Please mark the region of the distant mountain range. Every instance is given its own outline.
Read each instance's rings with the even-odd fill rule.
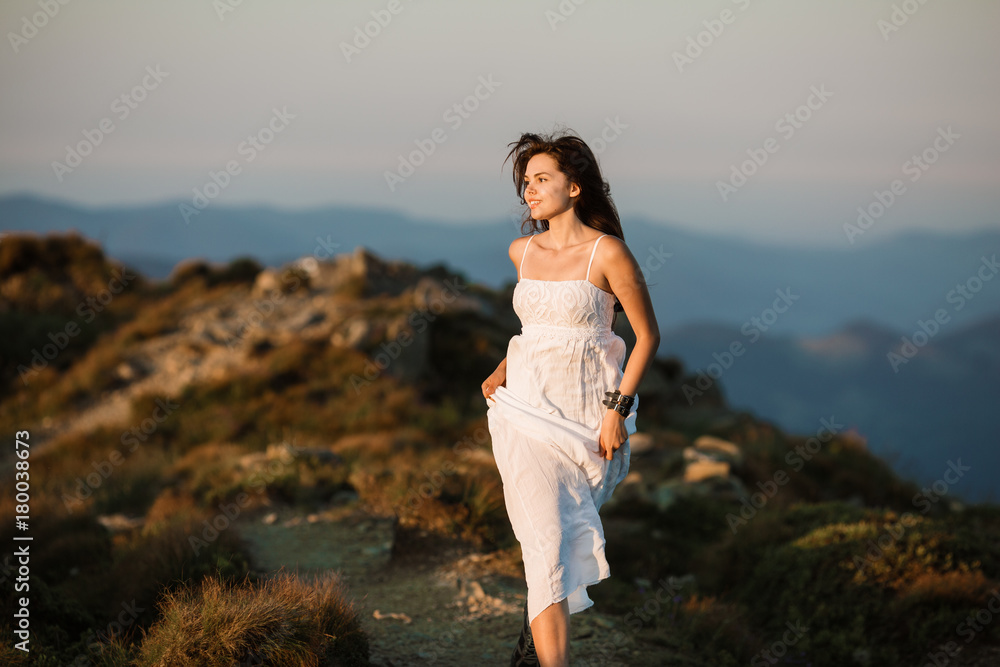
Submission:
[[[950,490],[949,496],[996,502],[1000,499],[1000,485],[995,472],[1000,469],[1000,423],[995,419],[1000,402],[1000,314],[967,327],[941,332],[923,346],[904,350],[899,334],[862,321],[853,321],[832,335],[812,337],[762,336],[753,343],[736,328],[713,325],[687,325],[665,332],[659,352],[678,355],[691,369],[702,369],[702,386],[718,381],[729,403],[799,434],[817,433],[823,418],[860,433],[878,455],[892,462],[897,472],[928,484],[942,478],[952,460],[972,468]],[[741,355],[726,355],[735,341],[743,343]],[[895,368],[888,358],[890,350],[900,354]],[[701,390],[697,384],[691,387],[692,392]]]
[[[813,249],[760,245],[737,239],[702,235],[654,221],[630,218],[623,221],[626,241],[645,272],[658,321],[663,330],[698,321],[741,327],[770,307],[780,289],[800,298],[773,323],[773,333],[814,336],[828,334],[852,320],[865,319],[887,329],[909,332],[938,309],[955,307],[945,300],[950,290],[974,277],[984,258],[1000,252],[1000,231],[960,235],[909,233],[885,243],[870,242],[863,235],[841,249]],[[88,208],[27,196],[0,197],[0,229],[41,232],[73,229],[100,242],[107,252],[152,277],[165,277],[178,261],[195,257],[224,262],[240,255],[250,255],[269,266],[314,253],[321,258],[365,246],[386,259],[400,259],[421,267],[440,263],[494,288],[517,279],[506,253],[509,244],[521,232],[516,221],[510,219],[455,225],[407,217],[390,211],[347,207],[332,207],[296,212],[264,207],[229,207],[211,204],[186,221],[179,208],[181,202],[143,206]],[[955,315],[949,329],[1000,313],[1000,280],[987,283]]]
[[[878,244],[861,237],[840,249],[810,249],[759,245],[736,239],[702,235],[647,220],[623,220],[627,244],[644,269],[662,335],[660,355],[676,354],[692,369],[705,369],[704,384],[717,377],[729,401],[795,432],[810,433],[832,418],[868,438],[874,452],[895,461],[896,469],[930,483],[940,478],[954,457],[973,467],[952,493],[971,500],[998,500],[994,470],[1000,469],[1000,429],[992,414],[1000,404],[1000,276],[992,275],[993,257],[1000,255],[1000,231],[960,235],[909,233]],[[0,230],[38,232],[75,230],[102,243],[106,253],[153,277],[166,277],[178,261],[198,257],[221,262],[248,255],[272,267],[313,253],[319,260],[364,246],[386,259],[400,259],[424,268],[441,263],[472,281],[499,288],[517,279],[505,249],[520,230],[515,219],[462,226],[410,218],[388,211],[344,207],[292,212],[263,207],[241,208],[210,205],[186,222],[176,203],[136,207],[83,208],[28,196],[0,197]]]

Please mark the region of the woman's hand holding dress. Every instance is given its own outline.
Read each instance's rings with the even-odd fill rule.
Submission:
[[[495,391],[498,386],[506,386],[506,357],[491,375],[487,379],[482,385],[483,396],[488,399]]]
[[[608,409],[605,414],[601,429],[599,440],[599,452],[602,457],[611,461],[615,451],[628,439],[628,434],[624,423],[626,418],[614,410]]]

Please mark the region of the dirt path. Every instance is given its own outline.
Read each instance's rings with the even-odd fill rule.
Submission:
[[[240,517],[236,525],[258,567],[271,573],[283,567],[305,574],[339,569],[361,611],[362,621],[371,643],[371,664],[378,667],[507,665],[521,627],[525,594],[523,574],[512,576],[517,554],[482,554],[462,544],[407,531],[394,531],[393,520],[371,516],[347,506],[305,517],[288,509]],[[573,665],[631,666],[638,665],[700,665],[704,663],[667,659],[670,649],[639,642],[627,632],[628,642],[609,659],[602,657],[601,648],[609,644],[612,631],[623,626],[620,619],[589,610],[571,616]]]

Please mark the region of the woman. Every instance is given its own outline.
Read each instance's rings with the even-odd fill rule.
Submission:
[[[514,184],[522,203],[529,207],[521,226],[535,232],[512,241],[508,253],[519,275],[512,302],[522,324],[522,333],[511,338],[506,357],[482,385],[494,453],[503,482],[505,503],[515,535],[521,544],[528,590],[524,627],[511,664],[569,665],[569,615],[593,606],[585,588],[611,576],[604,552],[604,534],[598,511],[629,469],[629,435],[635,432],[636,391],[659,346],[658,326],[640,267],[625,244],[619,217],[594,155],[584,141],[570,133],[545,137],[525,132],[512,146]],[[618,310],[623,308],[637,337],[624,373],[625,342],[611,330]]]

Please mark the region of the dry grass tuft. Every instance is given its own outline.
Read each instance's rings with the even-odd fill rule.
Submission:
[[[313,667],[323,664],[368,665],[369,647],[356,612],[339,577],[332,573],[307,581],[294,574],[283,571],[260,585],[247,584],[227,585],[214,578],[206,578],[199,589],[186,588],[165,595],[161,603],[162,617],[143,638],[139,664],[161,667],[196,664],[212,667],[229,667],[234,661],[241,663]]]

